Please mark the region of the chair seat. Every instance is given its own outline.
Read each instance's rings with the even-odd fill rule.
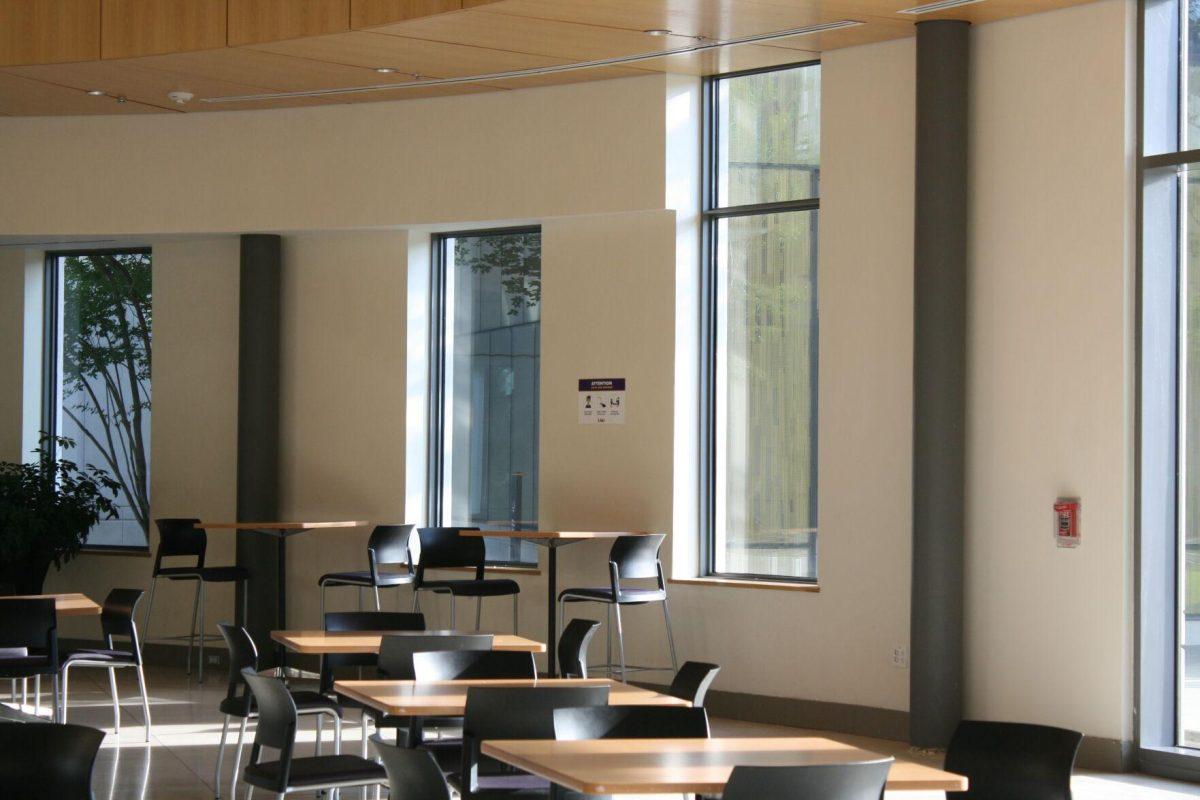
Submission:
[[[508,796],[513,795],[523,795],[544,796],[549,790],[549,781],[534,775],[526,773],[516,773],[512,774],[488,775],[480,775],[476,781],[476,789],[472,794],[473,798],[491,794]],[[448,776],[448,782],[458,791],[462,794],[461,777],[457,773]]]
[[[62,659],[62,665],[81,661],[110,663],[116,665],[136,665],[137,661],[134,653],[128,651],[95,649],[80,649],[68,652]]]
[[[321,710],[328,710],[342,717],[342,706],[334,699],[315,691],[292,691],[291,695],[299,713],[314,713]],[[240,718],[245,716],[247,708],[245,697],[226,697],[220,703],[219,710],[222,714],[226,714]],[[258,713],[252,699],[249,708],[251,714]]]
[[[559,599],[569,602],[576,597],[582,599],[613,603],[613,590],[609,587],[576,587],[562,590],[559,595]],[[630,604],[652,602],[660,602],[666,599],[666,591],[661,589],[635,588],[622,588],[619,604]]]
[[[288,787],[318,787],[333,784],[352,782],[370,783],[375,782],[386,783],[387,779],[383,765],[356,755],[342,754],[335,755],[295,758],[291,761]],[[246,782],[258,787],[272,789],[278,785],[280,762],[272,761],[246,766],[244,777]]]
[[[159,569],[158,576],[164,577],[174,580],[199,579],[205,582],[229,582],[248,581],[250,576],[247,568],[235,566],[205,567],[194,567],[168,567]]]
[[[516,581],[509,579],[485,579],[479,580],[469,579],[467,580],[451,580],[429,581],[424,582],[421,588],[439,591],[446,591],[457,597],[488,597],[520,594],[520,586]]]
[[[375,585],[372,575],[369,571],[330,573],[320,576],[319,585],[346,586],[356,586],[371,587]],[[415,576],[406,572],[380,572],[378,587],[400,586],[411,583],[415,580]]]

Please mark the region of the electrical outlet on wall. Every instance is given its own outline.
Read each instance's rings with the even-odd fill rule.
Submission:
[[[210,665],[220,665],[220,656],[216,654],[207,654],[207,663]]]
[[[891,652],[891,662],[894,667],[903,669],[909,667],[908,651],[906,646],[902,645],[898,645],[893,648]]]

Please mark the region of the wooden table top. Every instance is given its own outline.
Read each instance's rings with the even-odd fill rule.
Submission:
[[[59,593],[57,594],[27,595],[20,596],[0,597],[0,600],[7,599],[54,599],[57,616],[94,616],[102,613],[102,607],[82,593]]]
[[[814,737],[678,739],[616,739],[573,741],[483,741],[482,753],[578,792],[589,794],[721,794],[734,766],[781,766],[838,763],[877,759],[881,755],[827,739]],[[909,761],[897,760],[890,769],[886,788],[893,791],[965,791],[968,783],[965,777]]]
[[[195,523],[195,528],[209,529],[298,531],[316,529],[365,527],[370,525],[370,521],[327,521],[317,522],[283,521],[243,522],[214,522],[202,521]]]
[[[353,654],[365,654],[378,653],[382,636],[413,636],[446,635],[458,633],[471,634],[475,632],[435,631],[328,632],[321,630],[287,630],[271,632],[271,639],[293,652],[304,654],[346,653]],[[493,634],[493,650],[544,653],[547,649],[544,643],[518,636],[506,634]]]
[[[463,716],[465,709],[468,689],[472,687],[493,687],[506,688],[572,686],[610,686],[609,705],[656,705],[689,706],[687,701],[608,679],[577,679],[544,678],[520,680],[461,680],[424,682],[387,680],[348,680],[335,682],[333,691],[391,716]]]
[[[645,531],[527,531],[461,530],[459,535],[471,537],[489,537],[544,540],[578,540],[601,539],[613,539],[626,536],[644,536],[650,533]]]

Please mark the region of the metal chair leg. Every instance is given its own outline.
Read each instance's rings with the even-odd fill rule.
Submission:
[[[108,671],[110,687],[113,705],[114,733],[119,734],[120,730],[120,710],[119,695],[115,676],[116,670],[110,667]]]
[[[241,722],[238,740],[235,751],[235,756],[232,776],[230,786],[230,800],[236,800],[237,794],[237,785],[239,774],[242,752],[248,721],[249,717],[244,717]]]
[[[34,711],[35,715],[40,715],[41,689],[41,675],[34,676]]]
[[[626,664],[625,651],[623,639],[623,631],[621,614],[619,604],[614,603],[613,606],[616,622],[616,631],[619,651],[620,667],[620,680],[622,683],[626,682]]]
[[[199,652],[198,683],[203,684],[204,680],[204,669],[205,647],[206,632],[205,623],[205,607],[206,599],[205,594],[204,581],[199,581]]]
[[[57,675],[55,676],[54,693],[54,721],[58,722],[67,723],[67,709],[69,678],[69,664],[62,669],[61,676],[61,682]],[[61,712],[59,704],[59,696],[60,690],[62,699]]]
[[[155,575],[152,579],[143,626],[142,635],[142,641],[149,642],[149,625],[154,602],[158,578]]]
[[[221,734],[218,747],[218,754],[216,764],[214,784],[215,790],[215,800],[220,800],[222,766],[230,720],[230,715],[226,714],[224,717]]]
[[[315,750],[314,755],[319,756],[321,755],[323,732],[323,714],[317,713],[315,722],[316,732]]]
[[[377,612],[382,610],[381,607],[381,602],[379,590],[379,587],[373,585],[373,589],[375,601],[375,609]]]
[[[456,623],[456,600],[455,595],[451,593],[449,596],[451,614],[450,615],[451,619],[450,630],[457,630]]]
[[[244,627],[248,627],[248,604],[249,594],[248,587],[243,581],[242,588],[242,619],[240,624]]]
[[[673,635],[667,600],[664,596],[662,604],[672,667],[673,671],[677,672],[678,668],[675,645]]]
[[[200,602],[200,591],[202,584],[198,579],[194,599],[193,613],[186,659],[186,674],[191,676],[191,662],[192,652],[195,641],[195,633],[197,618]]]
[[[151,740],[151,717],[148,699],[148,694],[144,675],[143,666],[139,664],[136,668],[137,677],[140,691],[144,715],[145,735],[145,740],[148,744]]]
[[[52,684],[52,712],[54,721],[65,723],[65,702],[60,702],[60,682],[59,675],[54,674]]]
[[[611,604],[606,604],[606,621],[605,625],[606,639],[606,664],[608,675],[611,679],[613,672],[612,647],[612,643]]]
[[[477,598],[477,606],[476,621],[475,630],[478,631],[481,629],[482,601],[482,596]]]

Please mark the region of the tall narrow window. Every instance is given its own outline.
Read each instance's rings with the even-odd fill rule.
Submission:
[[[134,250],[48,254],[46,269],[46,387],[43,406],[44,430],[75,443],[61,455],[82,465],[92,464],[105,470],[121,485],[116,500],[118,518],[98,522],[89,533],[86,546],[95,549],[145,549],[148,545],[151,395],[152,274],[150,250]]]
[[[706,574],[814,582],[817,577],[817,227],[820,157],[820,66],[807,65],[714,77],[706,83],[706,226],[706,409],[704,521]]]
[[[540,229],[514,229],[445,235],[436,238],[434,280],[434,364],[431,451],[430,519],[438,524],[498,530],[537,530],[540,359],[541,251]],[[486,539],[489,563],[527,566],[538,562],[535,544],[504,538]]]

